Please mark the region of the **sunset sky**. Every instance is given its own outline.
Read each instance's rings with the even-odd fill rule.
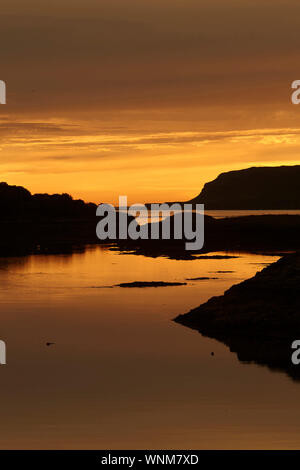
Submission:
[[[116,202],[120,193],[128,196],[130,202],[187,200],[199,193],[204,183],[224,171],[258,165],[298,164],[300,143],[300,106],[291,105],[291,82],[300,78],[299,60],[300,48],[300,0],[84,0],[1,0],[1,66],[0,79],[7,83],[7,105],[0,105],[0,181],[25,186],[32,192],[68,192],[74,196],[95,202]]]

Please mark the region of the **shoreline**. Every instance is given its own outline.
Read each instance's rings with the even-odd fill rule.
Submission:
[[[267,366],[271,369],[283,371],[295,380],[300,380],[300,370],[291,363],[292,348],[292,342],[300,337],[300,292],[299,288],[300,276],[300,251],[285,256],[260,271],[253,277],[231,287],[222,295],[213,297],[206,302],[186,313],[178,316],[172,321],[198,331],[201,335],[213,338],[220,341],[229,347],[231,352],[235,352],[241,362],[253,362]]]

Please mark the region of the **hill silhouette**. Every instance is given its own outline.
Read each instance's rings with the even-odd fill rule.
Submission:
[[[300,249],[300,215],[291,215],[287,214],[277,215],[272,215],[254,215],[226,218],[216,219],[210,216],[204,216],[204,246],[199,252],[205,253],[209,252],[224,251],[271,252]],[[161,238],[156,240],[151,239],[145,240],[117,240],[118,248],[123,251],[127,251],[151,257],[166,256],[175,259],[194,259],[194,255],[198,252],[185,250],[185,239],[179,240],[175,238],[174,233],[175,219],[178,215],[170,217],[170,240],[165,240]],[[163,221],[154,223],[160,226],[158,231],[161,235]],[[147,232],[151,232],[150,224]]]
[[[192,259],[195,253],[185,250],[186,239],[178,240],[174,235],[175,216],[170,218],[170,240],[164,240],[160,237],[156,240],[124,240],[120,239],[101,241],[96,237],[96,226],[100,219],[96,215],[96,204],[75,200],[68,194],[32,194],[26,189],[20,186],[11,186],[6,183],[0,183],[0,256],[14,256],[30,253],[69,252],[85,245],[104,243],[115,244],[117,249],[123,251],[129,251],[147,256],[167,256],[177,259]],[[209,216],[205,216],[205,243],[202,252],[229,250],[244,250],[248,251],[300,249],[300,215],[265,215],[263,216],[252,216],[215,219]],[[162,222],[159,222],[159,233],[162,234]],[[118,234],[118,217],[116,234]]]
[[[73,218],[95,216],[96,204],[90,203],[86,203],[81,200],[75,200],[68,194],[36,194],[32,195],[28,190],[20,186],[11,186],[4,182],[0,182],[0,220],[21,219],[31,219],[35,220],[42,219]]]
[[[295,166],[265,167],[254,167],[247,169],[227,172],[221,174],[214,180],[205,184],[200,194],[189,202],[194,203],[204,204],[206,210],[264,210],[268,209],[279,210],[291,210],[300,209],[300,165]]]
[[[20,186],[11,186],[3,182],[0,185],[0,256],[16,256],[31,253],[68,253],[82,248],[84,245],[97,242],[95,231],[96,219],[96,205],[92,203],[86,203],[81,200],[75,200],[68,194],[32,194],[26,189]]]

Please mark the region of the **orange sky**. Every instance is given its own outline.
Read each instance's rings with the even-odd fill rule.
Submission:
[[[127,194],[130,202],[189,199],[199,193],[203,184],[217,176],[220,172],[257,165],[299,164],[300,124],[300,106],[291,105],[291,81],[299,79],[300,21],[300,3],[295,0],[254,1],[244,0],[138,0],[52,0],[50,4],[36,0],[1,0],[1,67],[0,78],[7,83],[7,105],[0,105],[0,180],[24,186],[34,192],[68,192],[77,197],[96,202],[116,202],[119,194]]]

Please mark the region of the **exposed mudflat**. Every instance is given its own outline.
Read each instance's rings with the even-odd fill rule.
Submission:
[[[148,282],[146,281],[134,281],[136,282],[124,283],[118,284],[117,287],[130,288],[138,288],[155,287],[159,287],[178,286],[182,286],[188,284],[184,282],[173,282],[153,281]]]

